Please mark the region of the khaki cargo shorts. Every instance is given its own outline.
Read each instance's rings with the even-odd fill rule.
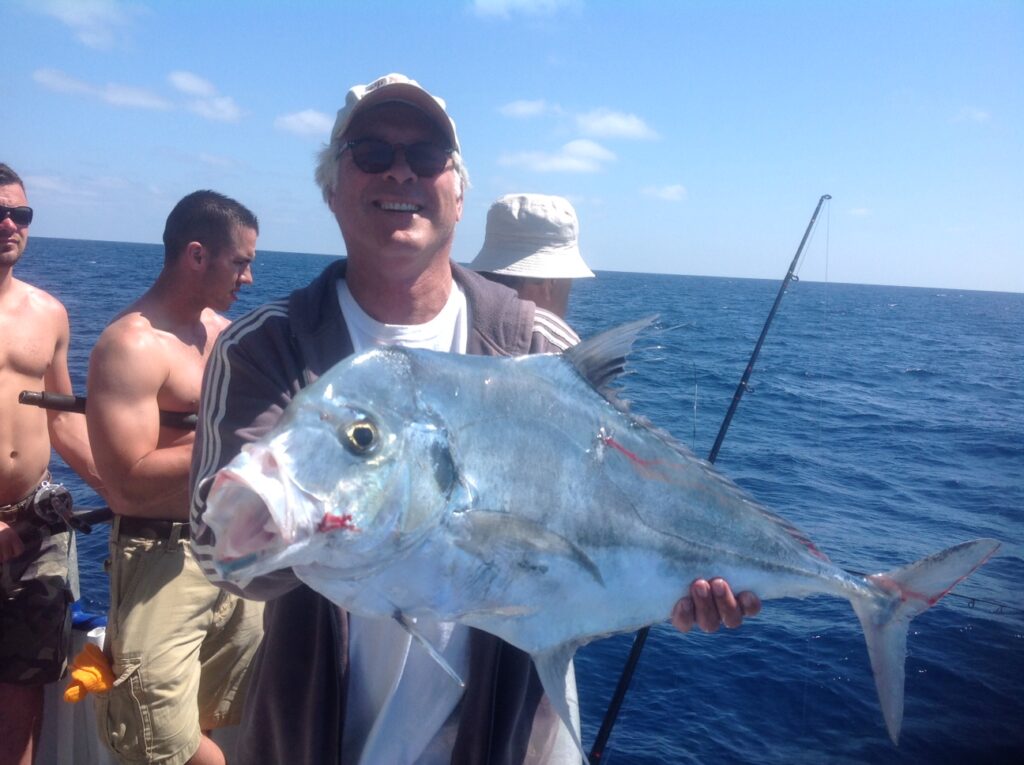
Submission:
[[[174,524],[176,532],[166,539],[139,538],[112,531],[110,546],[110,609],[105,646],[116,681],[109,693],[97,695],[97,722],[101,739],[123,761],[174,764],[185,763],[199,747],[201,731],[239,723],[252,660],[262,636],[262,603],[242,599],[209,583],[193,557],[187,536],[187,524]],[[179,539],[177,528],[185,529]]]
[[[69,560],[70,532],[57,532],[44,526],[32,525],[33,534],[27,536],[26,547],[21,555],[0,565],[0,683],[20,685],[39,685],[56,681],[64,674],[71,638],[71,622],[70,605],[74,599],[69,582]]]

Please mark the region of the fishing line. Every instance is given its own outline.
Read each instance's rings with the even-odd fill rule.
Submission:
[[[829,276],[830,254],[830,232],[831,206],[826,210],[825,229],[825,242],[824,265],[825,269],[824,282],[824,306],[823,310],[824,316],[822,324],[824,325],[824,334],[827,338],[832,334],[830,296],[830,283]],[[818,396],[818,411],[817,424],[820,444],[822,440],[822,428],[824,401],[824,396]],[[837,344],[829,342],[825,347],[835,349]],[[828,365],[833,368],[833,365]]]
[[[694,392],[693,395],[693,419],[692,442],[692,449],[696,452],[697,421],[698,399],[698,379],[697,370],[695,362],[691,362],[693,373]]]
[[[1007,604],[996,600],[967,595],[962,594],[954,591],[945,593],[942,597],[944,601],[949,598],[957,599],[965,602],[966,608],[973,610],[980,610],[977,604],[983,604],[993,610],[990,611],[986,610],[985,613],[990,613],[1000,615],[1010,615],[1015,614],[1024,615],[1024,608]],[[868,572],[846,569],[848,573],[863,577],[869,576]]]
[[[988,599],[963,595],[955,592],[950,592],[944,597],[952,597],[964,600],[967,608],[976,610],[976,604],[981,603],[994,608],[990,613],[1001,615],[1010,614],[1015,614],[1024,615],[1024,608],[1012,606]]]

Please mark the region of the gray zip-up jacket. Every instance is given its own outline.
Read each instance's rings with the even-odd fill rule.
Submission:
[[[345,260],[333,261],[312,283],[239,319],[222,333],[207,365],[193,456],[191,526],[194,553],[209,578],[220,586],[252,599],[266,600],[264,640],[254,660],[235,763],[340,764],[347,683],[348,624],[338,608],[300,582],[289,569],[255,579],[243,590],[219,580],[209,564],[214,538],[203,517],[210,478],[248,443],[271,429],[295,394],[353,351],[337,298],[336,283],[345,276]],[[544,761],[544,750],[554,742],[560,722],[548,703],[541,703],[544,692],[528,655],[489,634],[472,629],[469,670],[452,762],[507,764]],[[517,355],[564,350],[576,336],[558,317],[518,298],[515,292],[452,263],[454,278],[466,293],[470,322],[467,353],[486,355]]]

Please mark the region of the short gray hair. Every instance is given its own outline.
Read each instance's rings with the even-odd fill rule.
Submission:
[[[346,142],[343,136],[332,136],[332,140],[328,143],[318,152],[315,173],[315,181],[321,190],[324,201],[329,203],[330,196],[334,192],[341,153]],[[470,184],[468,171],[458,151],[453,151],[451,155],[455,171],[459,178],[460,183],[459,196],[463,197]]]

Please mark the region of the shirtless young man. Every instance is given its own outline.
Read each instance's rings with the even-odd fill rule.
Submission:
[[[66,309],[55,297],[16,278],[13,271],[27,244],[32,216],[22,180],[9,166],[0,162],[0,763],[31,763],[42,722],[43,684],[57,680],[64,672],[70,640],[70,590],[68,584],[68,553],[71,535],[65,527],[47,527],[34,514],[32,499],[47,471],[53,445],[64,460],[94,488],[101,488],[89,449],[84,417],[79,414],[61,413],[18,404],[18,393],[25,389],[67,394],[72,392],[67,360],[70,331]]]
[[[125,762],[224,763],[224,755],[207,734],[210,729],[236,723],[240,718],[250,662],[261,638],[262,606],[217,589],[206,580],[190,551],[188,483],[194,433],[160,425],[159,411],[196,412],[203,372],[215,339],[230,322],[217,312],[229,309],[242,286],[251,284],[258,225],[255,215],[239,203],[213,191],[197,191],[183,198],[169,214],[164,234],[165,256],[163,270],[148,291],[118,315],[102,333],[91,355],[88,376],[88,428],[114,517],[110,545],[110,607],[106,646],[117,682],[111,691],[97,699],[97,718],[102,740]]]

